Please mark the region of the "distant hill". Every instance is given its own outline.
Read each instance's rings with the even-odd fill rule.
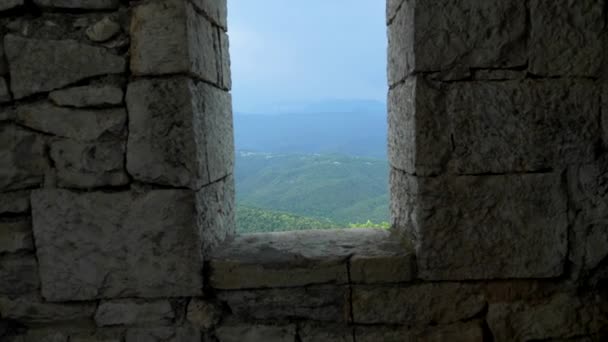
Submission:
[[[267,232],[320,229],[345,228],[327,219],[317,219],[296,215],[289,213],[243,206],[237,206],[236,216],[237,226],[241,233]]]
[[[277,211],[329,224],[346,227],[350,223],[356,223],[369,221],[378,222],[388,221],[389,214],[388,205],[388,164],[386,160],[338,155],[283,154],[237,151],[235,168],[237,196],[237,205],[264,210]],[[311,226],[317,224],[310,222]]]

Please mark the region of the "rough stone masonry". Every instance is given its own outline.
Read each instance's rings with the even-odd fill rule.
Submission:
[[[231,88],[226,0],[0,0],[0,342],[131,342],[484,341],[604,341],[608,339],[608,171],[607,12],[606,0],[387,0],[387,10],[392,229],[316,231],[235,236]]]

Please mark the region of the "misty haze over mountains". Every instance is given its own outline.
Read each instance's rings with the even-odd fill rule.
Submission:
[[[264,111],[252,112],[243,112],[235,111],[234,118],[236,150],[241,150],[276,153],[303,153],[338,154],[386,159],[387,131],[386,105],[378,101],[354,100],[333,100],[310,103],[289,103],[266,106]]]

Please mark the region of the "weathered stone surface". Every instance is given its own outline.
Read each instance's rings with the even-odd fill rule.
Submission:
[[[542,278],[555,277],[562,274],[567,250],[567,204],[560,173],[546,173],[513,175],[414,177],[393,169],[391,177],[393,224],[415,242],[419,278],[430,280],[496,279],[505,278]]]
[[[426,329],[396,328],[384,326],[355,327],[356,342],[375,342],[379,341],[388,342],[420,342],[424,341],[445,342],[480,342],[484,341],[483,330],[482,325],[476,321],[468,323],[460,323],[444,326],[434,327]]]
[[[203,11],[212,22],[214,24],[221,27],[224,31],[227,30],[227,0],[193,0],[193,3],[199,8],[203,10]]]
[[[99,21],[87,29],[86,32],[87,37],[92,41],[97,42],[102,42],[106,41],[110,39],[119,33],[121,29],[120,25],[109,17],[105,17],[105,18]]]
[[[2,1],[4,2],[0,3],[0,11],[2,11],[14,8],[18,6],[22,6],[24,4],[24,0],[4,0]]]
[[[16,111],[14,107],[4,107],[0,108],[0,122],[5,121],[14,121],[16,117]]]
[[[91,320],[94,314],[96,307],[96,303],[90,302],[68,303],[48,303],[35,296],[29,296],[25,297],[17,297],[13,298],[5,297],[0,297],[0,314],[4,318],[15,320],[28,324],[41,324]]]
[[[603,6],[600,2],[593,0],[570,1],[566,0],[553,1],[533,0],[530,4],[531,34],[529,45],[530,55],[529,71],[535,74],[545,76],[571,75],[580,76],[597,76],[601,65],[603,48],[602,39],[605,20]]]
[[[198,298],[193,298],[189,303],[187,309],[187,319],[193,326],[204,330],[208,330],[215,326],[221,320],[222,314],[222,308],[218,303]]]
[[[21,220],[0,221],[0,254],[5,253],[12,253],[26,251],[31,251],[34,247],[32,237],[32,233],[31,222],[28,220],[19,219]]]
[[[123,333],[122,329],[108,328],[110,329],[98,329],[93,332],[75,332],[70,334],[70,342],[122,342],[123,338],[122,337]]]
[[[203,83],[196,84],[187,78],[179,77],[170,79],[154,80],[141,80],[130,84],[127,93],[127,102],[129,114],[129,133],[127,165],[130,174],[136,179],[152,183],[175,186],[185,186],[195,189],[227,176],[231,173],[234,157],[231,102],[229,93]]]
[[[86,45],[73,40],[56,40],[52,41],[24,38],[10,34],[5,36],[4,41],[5,50],[10,69],[11,81],[11,89],[15,98],[19,99],[34,94],[54,90],[87,78],[100,75],[121,73],[125,71],[125,58],[112,54],[103,48]]]
[[[572,274],[576,276],[594,269],[604,260],[608,257],[608,158],[603,156],[594,163],[571,167],[568,171],[568,177],[569,193],[571,209],[575,214],[574,222],[570,229],[569,244],[569,258],[572,264]]]
[[[554,168],[558,166],[586,162],[594,159],[595,149],[600,136],[599,115],[600,109],[599,90],[592,81],[549,80],[551,81],[505,82],[467,82],[453,83],[447,95],[447,106],[454,149],[451,167],[460,174],[528,172]]]
[[[573,337],[597,333],[601,328],[606,326],[608,321],[606,316],[600,313],[597,305],[578,298],[573,294],[559,294],[546,301],[538,303],[519,302],[490,304],[488,313],[487,322],[497,342],[508,341],[519,341],[544,340]]]
[[[390,24],[393,20],[399,9],[404,1],[405,0],[387,0],[386,10],[386,14],[387,22],[388,23]]]
[[[268,342],[292,342],[295,340],[296,330],[294,325],[279,326],[263,325],[250,325],[243,324],[239,325],[227,325],[219,327],[216,332],[216,335],[220,342],[257,342],[261,341]]]
[[[12,99],[8,85],[5,78],[4,77],[0,77],[0,103],[3,103],[10,102]],[[1,54],[0,57],[1,59]]]
[[[452,148],[449,131],[449,122],[443,108],[445,93],[441,88],[439,83],[427,81],[421,76],[409,78],[403,83],[390,90],[388,107],[389,117],[389,130],[388,141],[390,162],[394,167],[412,174],[423,175],[434,175],[440,173],[449,159]]]
[[[0,75],[3,76],[7,74],[8,74],[9,71],[8,66],[6,62],[4,50],[4,44],[3,39],[0,39]],[[17,1],[23,1],[21,0],[14,0]]]
[[[169,325],[176,316],[171,305],[168,300],[161,300],[150,302],[127,300],[115,300],[103,302],[99,305],[95,315],[95,321],[98,326],[127,325],[147,325],[156,326]]]
[[[100,10],[113,9],[118,8],[119,4],[119,0],[34,0],[34,3],[39,6],[46,7],[50,7],[70,9],[79,9]]]
[[[427,283],[405,287],[388,287],[354,286],[352,290],[352,310],[355,323],[372,324],[380,323],[389,324],[401,324],[425,326],[431,323],[446,324],[468,319],[473,317],[483,310],[486,304],[486,300],[477,287],[468,284],[454,283]]]
[[[108,86],[83,86],[54,91],[49,94],[49,99],[58,106],[83,107],[114,106],[122,104],[124,94],[121,88],[114,86],[106,85]]]
[[[137,75],[154,75],[178,73],[191,73],[211,83],[218,83],[218,63],[220,55],[215,50],[219,46],[217,30],[201,15],[193,8],[190,2],[179,0],[167,0],[169,1],[147,3],[137,6],[134,10],[131,25],[131,71]]]
[[[235,184],[234,177],[231,175],[221,180],[213,183],[204,187],[196,193],[196,203],[198,216],[197,220],[197,224],[202,241],[202,250],[205,257],[209,256],[215,248],[228,239],[235,235],[236,227],[236,222],[235,213],[236,209],[235,196]]]
[[[127,330],[125,342],[201,342],[201,334],[199,330],[189,326],[183,326],[184,327],[149,328],[145,329],[141,328]]]
[[[351,282],[358,284],[391,283],[399,283],[412,281],[416,276],[416,260],[413,252],[408,252],[411,248],[398,243],[394,237],[390,242],[387,240],[377,244],[370,244],[370,249],[369,253],[356,254],[351,257],[349,263]]]
[[[306,323],[298,329],[298,336],[300,337],[300,341],[305,342],[315,342],[319,341],[330,342],[354,342],[354,333],[353,328],[345,325],[339,325],[333,324],[329,325],[323,324],[323,325],[312,323],[314,324]]]
[[[57,171],[57,184],[61,187],[90,188],[104,186],[118,186],[128,184],[129,180],[124,163],[124,158],[126,143],[121,141],[110,141],[91,143],[85,143],[67,139],[63,139],[51,143],[50,155]]]
[[[30,208],[30,190],[23,190],[21,191],[17,191],[0,193],[0,214],[22,214],[28,212]]]
[[[123,136],[125,131],[127,116],[124,109],[110,109],[96,110],[72,109],[56,107],[49,103],[45,102],[40,102],[30,105],[25,105],[18,107],[17,120],[21,124],[43,132],[80,141],[87,141],[119,138]]]
[[[34,292],[40,288],[40,282],[38,272],[38,265],[35,258],[32,256],[4,256],[0,258],[0,279],[3,279],[0,283],[0,295],[16,295]]]
[[[287,318],[294,319],[305,319],[317,321],[331,321],[344,322],[348,320],[347,304],[348,290],[345,286],[325,285],[302,288],[276,289],[241,291],[223,291],[218,293],[219,298],[227,303],[232,311],[237,317],[274,320]]]
[[[527,60],[526,41],[526,9],[524,3],[507,0],[476,1],[456,2],[448,0],[437,1],[427,0],[423,1],[404,1],[389,28],[389,84],[394,84],[405,78],[413,71],[437,71],[459,66],[478,68],[524,66]]]
[[[227,245],[222,246],[213,254],[211,264],[211,283],[214,288],[229,289],[286,287],[328,283],[344,284],[349,282],[347,266],[348,259],[352,256],[351,273],[355,282],[380,281],[384,278],[411,280],[412,268],[399,268],[408,262],[399,262],[411,257],[399,243],[392,241],[387,231],[372,229],[358,229],[356,230],[318,230],[256,234],[250,234],[237,237]],[[395,265],[388,265],[392,261]]]
[[[42,183],[47,166],[47,162],[45,154],[45,144],[43,138],[39,135],[11,124],[0,124],[0,191],[15,190],[37,186]],[[1,193],[0,198],[6,195]]]
[[[523,80],[526,76],[526,71],[519,70],[497,69],[483,69],[479,70],[475,70],[474,75],[474,80],[491,80],[495,81],[506,80]]]
[[[45,298],[52,301],[131,297],[175,297],[200,295],[202,290],[202,258],[200,250],[200,239],[196,228],[194,194],[186,190],[155,190],[139,192],[104,193],[95,192],[82,194],[63,190],[40,190],[32,193],[33,225],[42,282],[42,292]]]

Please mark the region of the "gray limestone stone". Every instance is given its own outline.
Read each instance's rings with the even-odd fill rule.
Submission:
[[[305,323],[298,329],[298,335],[302,342],[315,342],[319,341],[330,342],[355,342],[353,328],[345,325],[337,324],[331,324]]]
[[[38,274],[38,265],[35,258],[32,256],[4,256],[0,257],[0,279],[3,279],[0,283],[0,296],[5,295],[13,296],[30,293],[38,290],[40,286],[40,282]],[[0,308],[0,315],[2,313],[1,306]]]
[[[31,223],[29,219],[25,220],[21,219],[20,220],[0,221],[0,254],[5,253],[13,253],[27,251],[33,251],[34,247],[33,243]]]
[[[98,42],[104,42],[110,39],[116,35],[120,32],[121,28],[120,24],[108,17],[104,18],[93,25],[86,29],[86,35],[91,41]]]
[[[59,106],[80,107],[118,106],[122,104],[124,95],[122,89],[116,86],[106,85],[104,86],[83,86],[54,91],[49,94],[49,99],[55,104]]]
[[[236,216],[235,184],[234,177],[231,175],[223,179],[203,187],[196,194],[197,220],[197,224],[202,241],[202,250],[205,257],[209,256],[215,248],[235,235],[236,227]]]
[[[52,159],[57,172],[57,183],[59,187],[78,188],[91,188],[105,186],[119,186],[128,184],[129,180],[124,163],[124,156],[126,152],[126,143],[119,141],[107,141],[90,143],[82,142],[66,139],[61,139],[51,143],[50,156]]]
[[[100,303],[95,315],[95,321],[98,326],[127,325],[142,325],[161,326],[171,324],[175,317],[175,314],[169,300],[160,300],[149,302],[129,300],[114,300]]]
[[[571,269],[572,275],[577,276],[582,272],[589,272],[597,267],[608,258],[608,204],[608,158],[603,156],[593,163],[571,167],[568,172],[569,194],[571,209],[575,214],[569,237],[569,258],[572,265]]]
[[[27,213],[30,209],[30,190],[23,190],[21,191],[17,191],[0,193],[0,214],[20,214]]]
[[[404,0],[387,0],[386,10],[386,14],[387,22],[388,23],[390,24],[393,20],[399,9],[404,2]]]
[[[54,324],[64,322],[81,322],[91,320],[95,312],[96,307],[96,303],[92,302],[64,303],[49,303],[36,296],[30,296],[9,298],[0,296],[0,315],[4,318],[15,320],[30,325],[36,325],[53,323]]]
[[[139,328],[127,330],[125,342],[201,342],[201,334],[199,330],[189,326],[184,326],[182,327],[170,327],[148,328]]]
[[[24,0],[3,0],[1,4],[0,2],[0,11],[2,11],[12,9],[18,6],[22,6],[24,4]]]
[[[102,10],[117,9],[120,3],[119,0],[34,0],[35,4],[42,7],[51,7],[69,9],[77,9],[98,10]]]
[[[0,122],[5,121],[14,121],[16,117],[16,111],[14,107],[10,106],[5,106],[7,107],[1,107],[0,110]]]
[[[125,109],[107,109],[99,110],[73,109],[57,107],[47,102],[40,102],[32,104],[20,106],[17,110],[17,122],[33,129],[61,137],[70,138],[79,141],[89,141],[121,138],[125,133],[127,115]]]
[[[193,3],[205,13],[207,18],[211,20],[213,24],[221,27],[225,32],[227,29],[227,0],[193,0]]]
[[[394,227],[410,237],[415,244],[419,278],[430,280],[501,279],[508,278],[546,278],[559,276],[563,273],[567,247],[567,228],[568,224],[566,196],[560,173],[547,173],[508,175],[421,177],[410,176],[393,169],[391,173],[392,213]]]
[[[130,84],[127,93],[127,102],[129,114],[129,134],[127,164],[128,171],[135,179],[151,183],[166,185],[188,187],[195,189],[225,177],[231,173],[234,157],[231,100],[229,94],[205,83],[195,83],[187,78],[179,77],[170,79],[154,80],[141,80]]]
[[[214,288],[225,289],[264,288],[302,286],[314,284],[332,283],[345,284],[349,282],[347,263],[351,256],[351,275],[354,282],[373,282],[385,280],[410,280],[413,272],[413,261],[410,256],[400,244],[392,241],[387,231],[371,229],[358,229],[354,230],[316,230],[242,235],[237,237],[227,245],[222,245],[212,256],[210,281]]]
[[[244,324],[238,325],[225,325],[218,328],[215,334],[220,342],[257,342],[261,341],[268,342],[294,342],[296,334],[296,329],[294,325],[277,326],[254,324],[252,325]]]
[[[594,159],[596,146],[600,136],[599,115],[600,109],[599,90],[592,81],[549,80],[545,81],[466,82],[454,83],[448,91],[446,108],[450,120],[451,134],[454,147],[451,167],[457,174],[500,173],[539,171],[564,165],[585,163]]]
[[[603,4],[594,0],[583,0],[577,1],[561,0],[555,1],[531,0],[530,5],[531,34],[529,44],[530,57],[529,68],[531,73],[544,76],[597,76],[601,66],[604,47],[602,40],[604,29],[605,16]]]
[[[524,3],[507,0],[479,0],[459,2],[448,0],[424,0],[422,1],[404,1],[389,28],[389,84],[393,85],[404,79],[414,70],[423,72],[444,70],[458,66],[478,68],[525,66],[527,60],[526,41],[526,9]]]
[[[431,323],[448,324],[472,318],[482,311],[486,305],[485,297],[477,287],[469,284],[455,283],[427,283],[403,287],[393,287],[353,286],[352,291],[352,310],[355,323],[368,324],[400,324],[426,326]]]
[[[0,77],[0,103],[6,103],[11,101],[12,97],[7,83],[5,78],[4,77]]]
[[[222,309],[219,303],[199,298],[192,298],[188,304],[187,311],[187,319],[193,326],[204,330],[208,330],[216,326],[220,321],[222,317]]]
[[[422,76],[409,78],[389,91],[388,107],[389,135],[388,133],[389,161],[394,167],[412,174],[423,175],[435,175],[444,170],[451,155],[452,147],[449,132],[449,122],[444,109],[444,103],[445,91],[441,89],[440,83],[427,81]]]
[[[484,342],[484,335],[481,323],[477,321],[472,322],[451,324],[451,325],[440,326],[423,329],[399,328],[384,326],[360,326],[355,328],[356,342],[376,342],[380,341],[387,342],[418,342],[422,341],[471,342]]]
[[[488,312],[487,322],[497,342],[510,341],[529,341],[533,340],[568,339],[573,337],[594,334],[607,325],[607,316],[599,311],[598,305],[585,299],[578,298],[573,294],[562,293],[542,302],[534,303],[525,302],[501,303],[490,304]]]
[[[7,66],[4,50],[4,44],[3,39],[0,39],[0,76],[3,76],[9,73],[8,64]],[[21,1],[23,0],[19,0],[17,1]]]
[[[194,74],[211,83],[218,84],[219,71],[218,69],[220,54],[215,52],[219,46],[217,27],[213,27],[202,15],[198,14],[190,2],[179,0],[169,0],[161,2],[151,2],[142,4],[134,8],[131,24],[131,71],[137,75],[156,75],[180,73],[187,73]]]
[[[5,36],[4,41],[5,52],[9,63],[11,79],[11,89],[15,98],[20,99],[38,93],[57,89],[90,77],[108,74],[124,73],[126,65],[124,58],[113,54],[103,48],[82,44],[73,40],[42,40],[25,38],[10,34]]]
[[[240,318],[262,320],[301,319],[320,321],[345,322],[349,320],[349,314],[347,308],[348,288],[344,286],[325,285],[300,288],[270,289],[264,290],[232,291],[223,291],[218,293],[218,298],[227,303],[233,314]]]
[[[136,192],[103,193],[99,192],[81,193],[51,189],[34,191],[32,195],[33,226],[42,283],[42,295],[50,301],[83,300],[102,298],[149,297],[180,297],[200,295],[202,290],[202,265],[201,244],[196,227],[194,193],[187,190],[155,190]]]
[[[44,140],[40,135],[11,124],[0,124],[0,191],[15,190],[33,187],[40,185],[43,181],[46,168],[48,163],[45,154],[45,145]],[[6,196],[3,193],[0,197]]]

